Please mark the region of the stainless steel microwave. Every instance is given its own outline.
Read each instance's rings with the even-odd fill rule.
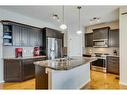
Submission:
[[[93,47],[108,47],[108,39],[100,39],[98,40],[93,40]]]

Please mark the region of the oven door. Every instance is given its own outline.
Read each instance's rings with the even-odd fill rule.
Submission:
[[[106,66],[105,62],[106,64],[105,59],[99,59],[97,60],[92,62],[92,66],[96,66],[105,68]]]
[[[97,60],[92,62],[91,65],[91,69],[96,71],[105,72],[106,73],[107,72],[106,65],[106,60],[104,59],[99,59]]]

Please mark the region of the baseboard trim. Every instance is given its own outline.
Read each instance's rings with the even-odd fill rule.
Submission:
[[[82,89],[85,85],[91,81],[91,79],[89,79],[89,80],[85,82],[81,87],[80,85],[80,89]]]
[[[127,83],[121,82],[119,82],[119,84],[127,86]]]

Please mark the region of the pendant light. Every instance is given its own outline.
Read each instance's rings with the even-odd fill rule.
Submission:
[[[66,30],[67,28],[66,24],[64,22],[64,5],[63,8],[63,21],[61,25],[60,24],[60,28],[63,30]]]
[[[75,33],[80,34],[82,33],[82,32],[80,28],[81,28],[80,23],[80,11],[81,7],[79,5],[77,8],[79,11],[79,16],[78,21],[79,19],[78,27],[78,31]]]

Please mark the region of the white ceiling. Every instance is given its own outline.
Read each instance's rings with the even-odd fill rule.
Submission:
[[[60,22],[58,22],[55,20],[51,19],[51,15],[54,13],[58,14],[61,19],[62,17],[62,6],[0,6],[0,8],[1,8],[11,11],[21,14],[34,18],[38,19],[43,21],[50,22],[56,25],[60,25]],[[82,6],[81,13],[81,24],[82,26],[86,26],[90,25],[89,20],[90,22],[90,19],[94,17],[98,17],[101,18],[100,21],[100,23],[105,22],[110,22],[116,20],[118,20],[118,12],[119,14],[118,10],[119,6]],[[77,6],[65,6],[65,23],[68,25],[70,25],[74,27],[78,27],[78,13]]]

